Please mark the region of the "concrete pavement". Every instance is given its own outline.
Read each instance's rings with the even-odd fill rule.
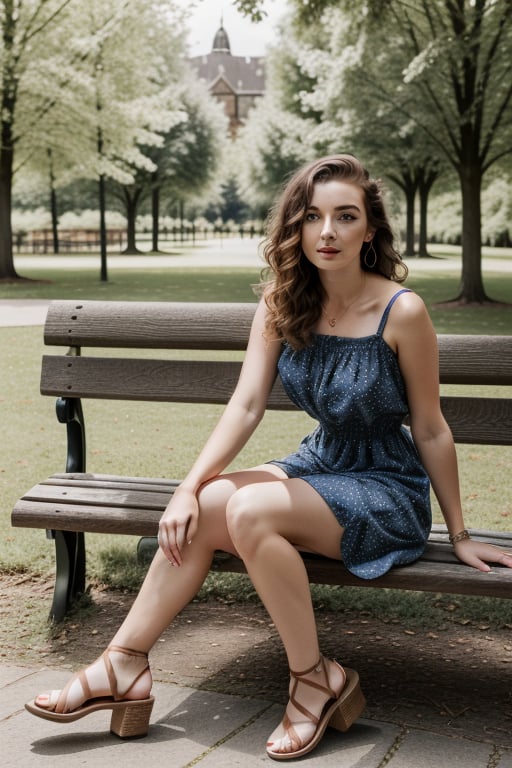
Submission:
[[[69,676],[69,670],[18,667],[2,665],[0,669],[0,723],[1,761],[4,768],[76,768],[87,765],[107,766],[111,768],[138,768],[142,765],[164,765],[168,768],[235,768],[253,768],[270,763],[265,751],[265,742],[282,715],[282,707],[264,700],[225,695],[167,683],[155,683],[153,690],[156,699],[148,736],[142,739],[124,741],[109,733],[109,712],[99,712],[65,726],[34,718],[22,706],[37,691],[63,687]],[[344,734],[329,729],[321,743],[312,754],[301,759],[300,764],[325,768],[438,768],[512,768],[512,749],[500,749],[491,742],[473,741],[469,733],[467,738],[456,738],[427,731],[363,718]]]

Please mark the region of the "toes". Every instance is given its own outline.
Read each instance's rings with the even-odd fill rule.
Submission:
[[[58,697],[59,691],[53,691],[49,693],[42,693],[36,696],[35,700],[35,704],[40,707],[45,709],[49,709],[53,707]]]

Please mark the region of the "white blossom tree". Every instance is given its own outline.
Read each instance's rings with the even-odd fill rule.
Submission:
[[[134,168],[155,169],[145,149],[163,142],[163,134],[185,117],[176,93],[182,55],[179,20],[168,4],[144,0],[88,0],[87,4],[76,0],[0,0],[0,20],[3,37],[2,58],[2,144],[0,160],[0,280],[17,278],[13,263],[11,226],[12,180],[15,172],[24,168],[33,172],[47,168],[51,158],[51,180],[57,184],[76,178],[96,178],[100,187],[100,198],[104,196],[104,183],[108,177],[131,183]],[[158,78],[163,58],[174,45],[176,62],[175,75],[164,87]],[[106,267],[102,258],[102,277],[106,277]],[[137,56],[133,56],[135,39]]]

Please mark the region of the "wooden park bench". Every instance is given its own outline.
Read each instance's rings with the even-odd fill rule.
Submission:
[[[57,397],[57,417],[67,427],[68,443],[66,469],[39,482],[16,503],[12,515],[13,526],[45,528],[56,545],[56,581],[51,615],[56,621],[63,618],[77,595],[85,591],[85,531],[155,537],[160,517],[178,481],[86,473],[85,426],[80,401],[84,398],[191,403],[227,403],[237,381],[240,363],[196,355],[197,359],[153,359],[138,355],[137,350],[244,350],[256,304],[228,303],[221,304],[87,301],[56,301],[50,305],[44,331],[45,345],[66,347],[65,354],[43,354],[40,393]],[[512,385],[512,336],[439,335],[441,382],[467,386],[467,396],[443,396],[442,407],[457,442],[509,446],[512,442],[512,399],[503,397],[477,397],[471,391],[475,385]],[[395,568],[372,582],[358,579],[338,562],[316,556],[304,556],[311,583],[507,597],[512,598],[512,570],[496,566],[489,575],[459,563],[453,553],[444,526],[434,526],[425,555],[413,565]],[[512,533],[471,530],[472,536],[512,549]],[[277,380],[268,407],[288,412],[295,409]],[[228,572],[244,572],[243,563],[233,556],[222,556],[213,567]],[[93,350],[101,347],[101,357]],[[283,412],[283,430],[287,417]],[[176,435],[177,447],[182,436]],[[110,356],[106,349],[117,351]]]

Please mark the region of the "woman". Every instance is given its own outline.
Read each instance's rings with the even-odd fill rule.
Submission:
[[[267,742],[267,754],[277,760],[305,755],[319,742],[328,724],[345,731],[361,713],[365,703],[357,673],[321,656],[307,576],[299,549],[341,561],[360,578],[373,579],[395,565],[413,562],[423,553],[431,524],[429,497],[430,481],[438,498],[457,557],[478,570],[489,571],[488,561],[512,567],[512,556],[492,546],[472,541],[464,527],[453,438],[440,410],[436,336],[422,300],[413,293],[398,286],[408,272],[395,249],[379,186],[352,155],[324,158],[300,169],[287,185],[271,217],[264,251],[271,275],[257,308],[238,385],[220,420],[188,474],[175,493],[159,523],[159,549],[130,612],[102,657],[73,677],[64,690],[40,695],[26,707],[37,716],[66,723],[101,707],[113,709],[112,729],[121,736],[146,734],[153,700],[147,654],[165,628],[196,594],[208,573],[215,549],[240,556],[283,641],[290,669],[290,697],[283,719]],[[320,423],[291,456],[242,471],[223,473],[258,426],[278,370],[290,397]],[[409,413],[410,432],[401,425]]]

